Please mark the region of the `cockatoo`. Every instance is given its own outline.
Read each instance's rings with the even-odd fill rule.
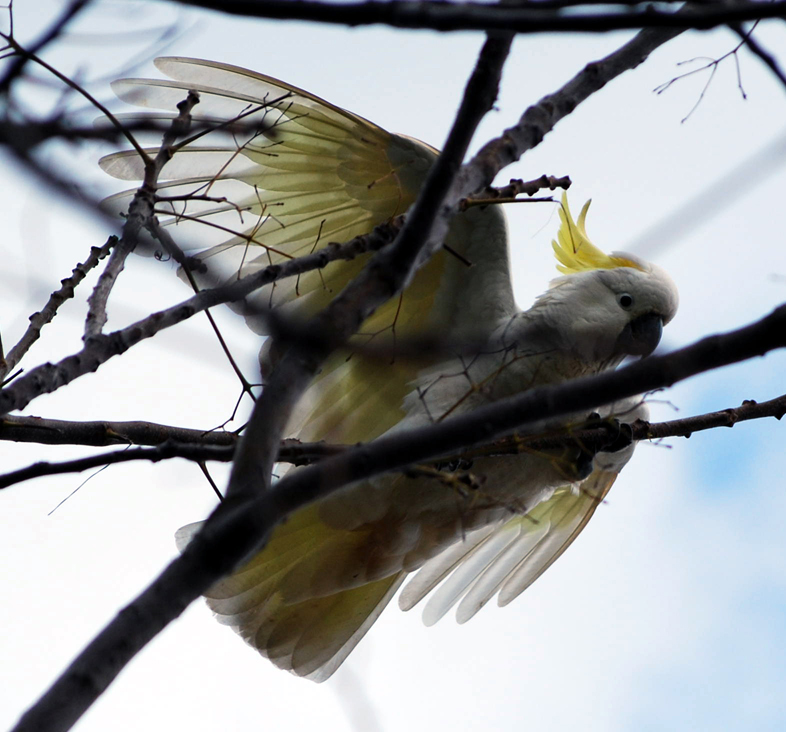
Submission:
[[[411,572],[421,569],[400,596],[400,605],[407,610],[448,577],[426,607],[425,622],[434,622],[459,599],[458,620],[465,621],[496,593],[505,605],[549,567],[585,526],[633,449],[616,453],[601,453],[589,462],[578,448],[475,458],[470,470],[480,484],[462,493],[451,482],[450,466],[413,475],[386,475],[349,486],[295,514],[276,528],[264,550],[210,590],[206,598],[215,615],[277,666],[320,682],[330,676],[358,643]],[[456,217],[444,248],[419,270],[405,291],[371,315],[346,351],[329,359],[291,420],[288,433],[296,438],[351,444],[438,421],[531,388],[615,368],[624,357],[649,355],[677,309],[677,289],[664,270],[629,254],[604,254],[589,241],[585,227],[588,203],[575,222],[565,200],[555,249],[560,275],[526,312],[516,308],[511,288],[506,224],[499,206],[474,207]],[[422,142],[386,131],[311,94],[275,79],[225,64],[182,58],[160,58],[155,64],[170,80],[133,79],[116,82],[113,89],[127,103],[172,111],[190,90],[199,93],[194,125],[211,131],[179,150],[164,170],[163,195],[174,235],[184,249],[204,248],[197,256],[215,273],[234,278],[362,234],[409,208],[438,152]],[[256,303],[303,319],[319,311],[361,270],[369,254],[268,286],[255,294]],[[481,344],[472,352],[417,359],[396,358],[396,340],[436,334],[448,342]],[[142,177],[142,161],[133,151],[108,156],[100,164],[114,177],[131,180]],[[365,356],[362,347],[370,342],[389,351],[387,361]],[[263,374],[275,366],[276,352],[264,345],[260,357]],[[636,405],[615,411],[630,422],[643,414]],[[178,532],[181,547],[199,526],[191,525]],[[215,240],[206,248],[199,236],[207,232]],[[250,316],[249,325],[260,331],[264,324]],[[129,197],[121,193],[112,203],[121,206]]]

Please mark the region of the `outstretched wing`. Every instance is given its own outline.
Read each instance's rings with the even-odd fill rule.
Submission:
[[[115,83],[115,92],[128,103],[173,112],[190,90],[200,95],[194,118],[195,135],[164,167],[158,205],[178,244],[208,265],[211,281],[242,276],[361,235],[406,210],[412,203],[438,153],[424,143],[392,134],[309,93],[260,74],[213,62],[167,57],[156,64],[171,80],[131,79]],[[514,312],[504,219],[497,208],[467,211],[452,227],[447,250],[440,252],[415,275],[406,292],[377,310],[354,340],[359,346],[372,339],[390,353],[383,363],[358,354],[337,354],[322,369],[287,430],[300,438],[352,443],[372,439],[394,426],[403,415],[402,403],[421,365],[395,357],[396,339],[438,333],[441,337],[490,330]],[[339,572],[353,551],[366,555],[363,532],[330,529],[314,508],[299,512],[275,529],[269,547],[237,572],[216,585],[205,595],[214,613],[280,667],[319,681],[328,677],[362,637],[403,581],[403,569],[360,586],[325,590],[331,575],[326,566]],[[363,268],[369,254],[263,288],[251,304],[282,309],[292,317],[310,317],[326,305]],[[144,164],[136,152],[124,152],[104,158],[102,168],[119,179],[141,179]],[[125,209],[134,192],[111,198],[109,205]],[[194,524],[180,531],[181,547],[195,529]],[[264,322],[249,318],[250,326],[262,333]],[[270,366],[271,353],[263,349],[263,366]],[[167,113],[152,112],[151,119],[167,120]]]
[[[277,80],[230,65],[184,58],[161,58],[155,65],[172,80],[129,79],[114,83],[116,94],[129,103],[170,111],[193,90],[201,98],[194,111],[196,129],[211,130],[179,150],[164,170],[165,183],[159,191],[177,241],[184,249],[200,251],[199,257],[223,278],[241,276],[360,235],[403,212],[412,204],[438,152],[415,140],[390,133],[307,92]],[[395,339],[436,332],[443,336],[487,329],[515,311],[510,282],[505,222],[496,206],[483,211],[473,209],[458,218],[451,230],[448,246],[421,269],[405,292],[376,311],[366,322],[354,342],[395,345]],[[401,403],[418,368],[391,356],[392,366],[344,356],[329,362],[289,430],[303,438],[352,442],[380,435],[402,418]],[[362,268],[368,254],[268,286],[255,294],[255,305],[281,307],[294,316],[309,317],[326,305]],[[133,150],[103,158],[102,167],[113,176],[128,180],[142,178],[143,164]],[[128,202],[130,193],[116,195],[110,203],[120,208]],[[249,324],[263,333],[261,321],[250,318]],[[263,367],[271,355],[263,350]]]
[[[215,585],[205,595],[207,603],[219,622],[231,627],[247,642],[278,667],[318,682],[330,677],[371,627],[404,580],[406,573],[399,571],[377,580],[334,592],[319,591],[323,583],[323,572],[342,571],[341,560],[361,548],[367,534],[331,531],[319,519],[315,507],[309,507],[275,528],[267,549],[257,554],[243,567]],[[181,551],[201,526],[200,522],[182,527],[176,534],[177,548]]]
[[[439,585],[424,607],[423,622],[429,626],[437,622],[458,603],[456,617],[459,624],[468,621],[497,593],[499,606],[506,605],[520,595],[556,561],[584,528],[615,481],[617,473],[596,470],[578,491],[566,487],[559,490],[548,500],[538,505],[525,516],[518,516],[501,525],[488,527],[467,535],[465,539],[426,563],[405,587],[398,600],[403,611],[410,609]]]
[[[595,457],[593,473],[578,487],[567,486],[555,491],[551,498],[537,505],[525,515],[469,533],[464,539],[424,564],[407,584],[399,597],[399,606],[408,611],[434,590],[423,610],[423,622],[432,626],[457,604],[456,617],[459,624],[468,621],[497,593],[499,606],[506,606],[529,587],[559,558],[586,526],[608,493],[620,472],[632,456],[635,446],[631,445],[615,453],[600,453]],[[649,409],[638,397],[610,406],[606,411],[629,423],[648,417]]]

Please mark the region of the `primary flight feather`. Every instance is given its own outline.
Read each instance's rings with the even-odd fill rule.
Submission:
[[[406,610],[435,589],[423,616],[429,625],[458,603],[457,618],[463,623],[495,595],[505,605],[534,581],[559,556],[585,526],[633,449],[598,454],[590,466],[578,448],[476,458],[471,466],[476,488],[458,491],[449,468],[413,476],[387,475],[350,486],[295,514],[276,528],[267,547],[238,571],[212,588],[206,598],[215,615],[278,666],[314,680],[326,680],[350,653],[410,573],[420,569],[399,599]],[[391,349],[390,363],[345,353],[330,358],[290,421],[288,436],[342,443],[368,441],[388,432],[434,423],[524,390],[614,368],[625,356],[650,354],[677,308],[675,284],[661,268],[626,254],[605,255],[590,242],[585,227],[587,204],[575,222],[564,199],[555,250],[561,274],[527,312],[516,308],[511,289],[506,224],[499,206],[474,207],[455,218],[444,248],[419,270],[405,291],[372,314],[351,342],[357,348],[371,341]],[[114,89],[125,102],[170,111],[192,90],[199,95],[194,125],[205,132],[178,152],[164,170],[159,194],[180,247],[196,251],[213,278],[241,276],[370,231],[410,207],[438,152],[422,142],[388,132],[309,93],[263,75],[221,63],[166,57],[155,62],[167,80],[131,79],[116,82]],[[322,309],[364,266],[369,254],[261,288],[252,298],[256,306],[282,308],[293,317],[307,318]],[[482,344],[470,355],[413,360],[394,357],[396,340],[438,334],[448,342]],[[114,177],[139,180],[144,168],[136,152],[111,154],[100,163]],[[642,406],[633,403],[612,408],[622,421],[643,416]],[[266,344],[260,354],[263,375],[276,366],[277,352]],[[181,547],[199,527],[195,523],[177,533]],[[109,205],[123,209],[132,193],[114,196]],[[264,323],[249,315],[249,326],[263,334]]]

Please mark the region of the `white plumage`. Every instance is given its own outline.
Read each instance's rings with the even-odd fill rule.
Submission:
[[[278,666],[319,681],[331,675],[373,623],[410,572],[420,569],[401,594],[400,605],[408,610],[445,580],[425,605],[424,620],[431,625],[458,603],[457,618],[464,623],[495,595],[505,605],[539,577],[583,529],[633,449],[596,457],[588,478],[580,448],[476,458],[470,471],[484,481],[476,491],[456,491],[450,478],[385,476],[346,488],[297,513],[276,529],[266,549],[208,593],[208,603],[217,616]],[[506,225],[499,207],[474,208],[455,218],[445,248],[420,269],[405,292],[376,311],[353,340],[353,348],[372,341],[391,350],[388,363],[344,352],[331,357],[289,423],[289,436],[352,443],[443,419],[537,386],[614,368],[624,356],[649,354],[678,306],[675,286],[662,270],[629,255],[604,255],[589,242],[584,226],[587,206],[575,223],[565,202],[556,250],[562,274],[526,313],[515,307],[510,281]],[[195,124],[204,133],[179,152],[164,170],[163,207],[179,245],[198,254],[219,277],[236,277],[369,231],[410,207],[437,152],[423,143],[388,132],[293,86],[236,67],[189,59],[160,59],[156,65],[174,80],[124,80],[114,86],[120,97],[134,104],[172,111],[191,89],[200,95]],[[285,308],[293,317],[309,317],[326,305],[368,260],[366,255],[263,288],[253,297],[257,304]],[[414,361],[394,356],[397,339],[430,335],[482,344],[476,354]],[[133,152],[112,155],[101,162],[108,173],[127,180],[141,177],[140,158]],[[264,346],[260,356],[264,373],[276,366],[276,351]],[[178,532],[181,547],[199,526],[194,524]],[[108,205],[122,208],[130,194],[119,194]],[[260,332],[264,324],[251,318],[250,326]]]

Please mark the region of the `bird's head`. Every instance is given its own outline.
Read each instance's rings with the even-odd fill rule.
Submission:
[[[545,306],[548,316],[567,338],[563,345],[583,360],[598,361],[618,361],[627,355],[640,356],[649,355],[659,343],[663,326],[674,317],[678,304],[677,288],[669,275],[661,268],[631,255],[619,253],[605,254],[592,244],[586,234],[585,220],[590,201],[584,205],[577,222],[573,220],[565,196],[560,212],[561,226],[558,238],[553,244],[562,276],[552,281],[550,289],[540,298],[538,305]]]

